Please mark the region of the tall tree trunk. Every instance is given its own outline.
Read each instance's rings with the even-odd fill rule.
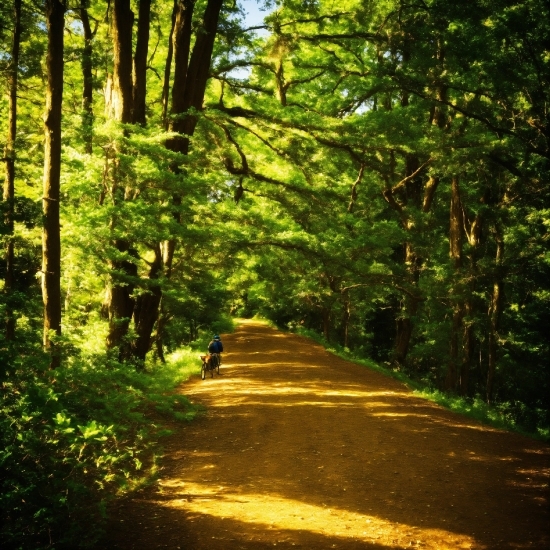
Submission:
[[[93,62],[92,58],[93,52],[92,42],[94,34],[91,29],[88,12],[85,7],[80,7],[80,18],[83,25],[84,37],[84,46],[82,56],[81,64],[83,76],[82,118],[82,132],[85,144],[85,150],[87,154],[92,154],[93,124],[94,119],[93,114]]]
[[[146,292],[143,292],[136,300],[134,311],[134,324],[137,337],[132,344],[132,356],[141,362],[145,361],[145,358],[151,346],[151,335],[159,314],[159,307],[162,295],[160,287],[157,282],[163,266],[161,249],[159,244],[155,250],[155,257],[150,267],[149,276],[150,285]]]
[[[441,78],[437,77],[436,87],[435,85],[436,98],[439,102],[434,104],[430,114],[430,123],[436,125],[441,129],[444,129],[447,123],[447,109],[444,103],[447,99],[448,90],[448,86],[441,82]],[[436,57],[439,67],[438,66],[439,71],[444,72],[445,70],[445,50],[443,40],[439,37],[437,40],[437,44],[438,48],[436,53]]]
[[[16,155],[15,144],[17,129],[17,97],[19,60],[21,29],[21,0],[14,0],[14,26],[12,42],[11,62],[7,69],[9,98],[8,113],[8,131],[4,153],[5,167],[5,176],[3,192],[3,199],[7,204],[4,221],[8,235],[6,246],[6,271],[4,285],[4,291],[7,296],[7,301],[5,325],[5,336],[9,341],[14,339],[16,322],[11,301],[15,280],[14,255],[14,212],[15,190],[15,159]]]
[[[44,346],[51,354],[51,368],[60,366],[60,357],[51,340],[51,332],[61,335],[61,295],[60,282],[61,272],[60,211],[61,133],[61,118],[63,94],[64,42],[65,5],[57,0],[45,0],[46,20],[48,32],[48,40],[46,64],[47,70],[47,80],[45,126],[43,197],[43,208],[44,222],[43,233],[42,290],[44,309],[44,327],[43,340]]]
[[[128,123],[132,122],[132,103],[133,93],[132,70],[132,31],[134,15],[130,8],[130,0],[114,0],[113,13],[113,52],[114,56],[113,77],[113,97],[112,102],[116,120],[124,123]]]
[[[450,248],[449,252],[452,263],[455,270],[462,268],[462,235],[464,222],[463,219],[463,212],[460,197],[459,180],[458,176],[453,176],[451,183],[450,225],[449,238],[449,242]]]
[[[400,364],[404,364],[407,356],[413,331],[413,325],[412,318],[418,313],[419,300],[408,296],[405,300],[401,315],[396,321],[395,359]],[[422,189],[421,178],[417,177],[405,180],[406,201],[423,213],[430,213],[436,190],[439,184],[439,177],[430,176]],[[413,249],[412,243],[408,240],[405,244],[405,263],[415,285],[418,283],[422,261]],[[415,173],[420,165],[419,159],[414,155],[406,155],[406,176],[408,177]],[[440,109],[434,108],[430,114],[429,123],[438,125],[443,128],[445,119]],[[406,38],[404,50],[404,59],[410,56],[411,43]],[[403,226],[408,232],[414,231],[415,227],[405,219]],[[406,107],[409,103],[407,92],[402,95],[402,105]],[[438,60],[443,63],[443,53],[441,49],[437,53]],[[440,88],[438,98],[442,98],[445,91]]]
[[[220,11],[224,0],[209,0],[205,10],[203,23],[196,33],[196,38],[185,79],[185,86],[182,90],[173,88],[173,97],[177,94],[183,93],[181,105],[184,113],[191,107],[201,111],[210,71],[210,67]],[[197,116],[189,115],[181,118],[181,125],[175,126],[174,130],[192,137],[197,121]]]
[[[165,129],[168,129],[168,119],[167,119],[169,99],[170,89],[170,82],[171,70],[174,46],[173,40],[179,3],[178,0],[174,0],[174,4],[172,14],[172,20],[171,29],[169,34],[167,55],[166,58],[163,82],[162,101],[162,120]]]
[[[469,373],[473,363],[473,358],[475,342],[473,317],[475,312],[473,297],[476,290],[476,284],[478,275],[477,260],[478,250],[480,246],[482,237],[483,218],[479,211],[471,223],[463,207],[463,215],[464,229],[470,246],[469,261],[469,282],[465,285],[464,312],[467,321],[463,322],[463,336],[462,347],[463,351],[460,371],[459,382],[460,394],[464,396],[468,394]],[[482,204],[487,201],[487,192],[481,199]]]
[[[147,58],[149,41],[150,25],[150,16],[151,0],[139,0],[138,25],[136,47],[134,58],[133,77],[133,123],[145,125],[146,121],[146,90]]]
[[[349,346],[349,327],[351,316],[351,307],[349,295],[349,292],[345,291],[343,298],[343,309],[342,330],[343,334],[342,336],[343,346],[348,349]]]
[[[133,312],[134,302],[132,296],[137,276],[137,268],[131,259],[135,254],[129,241],[114,237],[113,244],[118,252],[127,258],[110,260],[111,274],[111,284],[109,294],[108,308],[109,316],[109,330],[106,342],[108,349],[119,347],[119,359],[124,359],[128,357],[130,352],[130,345],[124,342]],[[123,123],[132,123],[133,88],[132,83],[132,37],[133,13],[130,9],[130,0],[114,0],[113,13],[113,44],[114,56],[112,102],[115,119]],[[117,203],[126,199],[124,190],[119,187],[119,161],[115,158],[113,172],[112,193]],[[111,230],[116,231],[118,220],[115,216],[111,221]]]
[[[458,176],[453,176],[451,184],[450,227],[449,234],[450,256],[456,276],[458,279],[462,266],[462,242],[463,220],[463,212],[460,197],[459,180]],[[450,343],[450,358],[445,383],[445,389],[452,391],[456,388],[458,377],[457,375],[459,366],[460,348],[460,340],[462,329],[462,322],[464,315],[464,305],[460,297],[456,297],[459,292],[459,285],[455,284],[453,290],[455,297],[453,301],[453,312]]]
[[[439,177],[430,176],[425,186],[422,208],[422,212],[426,213],[430,212],[433,201],[437,188],[439,184]]]
[[[168,314],[163,304],[162,293],[158,310],[158,315],[156,325],[155,346],[156,344],[157,354],[162,362],[165,362],[163,347],[164,345],[164,340],[165,328],[168,322]],[[175,240],[170,240],[162,243],[160,248],[162,256],[162,262],[166,279],[170,279],[172,274],[173,259],[175,250]],[[180,217],[179,212],[175,211],[174,216],[177,222],[180,223]],[[179,195],[174,198],[180,200]]]
[[[162,293],[161,296],[158,312],[159,311],[156,325],[155,344],[158,356],[162,363],[166,362],[164,354],[164,342],[163,340],[165,327],[167,322],[167,314],[164,307]]]
[[[193,0],[178,0],[175,9],[174,28],[172,38],[172,44],[174,56],[174,78],[172,92],[171,113],[174,117],[169,124],[169,130],[178,134],[184,134],[186,129],[184,114],[190,106],[186,101],[185,91],[188,85],[187,81],[192,33],[192,21],[194,5]],[[187,154],[188,150],[189,138],[183,135],[179,135],[168,140],[166,144],[167,148],[172,151]],[[197,47],[197,41],[194,46]]]
[[[462,304],[455,303],[453,310],[450,341],[450,358],[445,381],[445,389],[448,391],[454,391],[457,386],[461,346],[460,347],[461,337],[460,339],[463,322],[464,312],[464,308]]]
[[[473,305],[471,299],[468,299],[464,305],[464,315],[469,318],[466,323],[464,323],[462,347],[463,347],[463,353],[459,376],[459,384],[460,394],[467,397],[468,391],[469,378],[470,370],[472,365],[475,339],[474,336],[474,325],[471,319],[473,312]]]
[[[173,31],[171,37],[171,42],[174,58],[174,78],[172,90],[172,99],[170,113],[174,118],[169,122],[169,131],[180,134],[166,141],[166,146],[169,150],[186,155],[188,151],[190,134],[186,135],[186,128],[184,113],[191,107],[186,100],[186,90],[189,85],[194,86],[193,82],[188,84],[189,60],[191,48],[193,11],[195,4],[193,0],[175,0],[173,19]],[[175,241],[171,240],[163,244],[163,257],[168,277],[171,271],[173,257],[175,250]],[[177,194],[173,196],[174,216],[179,223],[179,207],[181,203],[181,196]],[[175,173],[180,174],[179,165],[174,165],[172,169]],[[217,18],[216,26],[210,36],[214,40],[217,28]],[[194,49],[199,48],[199,38],[197,37]],[[210,66],[211,58],[203,60]],[[206,33],[205,29],[199,36]]]
[[[415,251],[413,233],[418,230],[409,211],[429,213],[438,182],[438,178],[430,177],[424,186],[422,182],[421,165],[419,157],[415,154],[405,154],[405,178],[391,190],[391,194],[396,196],[390,198],[385,191],[385,198],[393,208],[399,212],[402,226],[411,237],[404,243],[405,263],[411,285],[417,287],[420,276],[420,270],[423,260]],[[396,329],[394,353],[394,358],[401,366],[405,363],[413,333],[413,318],[417,314],[420,302],[419,297],[406,296],[400,303],[401,308],[396,317]],[[400,46],[402,61],[406,66],[411,57],[414,42],[411,36],[405,33]],[[404,90],[401,93],[401,106],[405,108],[409,106],[409,92]],[[394,152],[391,153],[390,171],[393,177],[395,167]],[[385,63],[385,52],[379,51],[378,56],[379,63]],[[388,94],[385,104],[386,109],[391,110],[391,98]],[[434,113],[430,112],[429,123],[433,123]],[[438,51],[438,58],[441,62],[443,58]],[[401,196],[401,203],[397,198]]]
[[[110,266],[112,271],[111,284],[108,295],[108,303],[109,329],[106,342],[108,349],[119,348],[118,360],[128,359],[131,353],[130,344],[125,340],[133,313],[135,304],[134,298],[132,297],[138,275],[136,263],[131,260],[137,256],[136,252],[130,246],[129,241],[117,239],[113,242],[118,251],[131,259],[112,260]]]
[[[197,120],[197,116],[184,114],[192,107],[201,111],[209,75],[214,42],[216,37],[219,15],[224,0],[209,0],[204,13],[203,25],[196,31],[196,40],[190,57],[190,49],[192,33],[192,20],[194,4],[193,0],[176,0],[172,40],[174,56],[174,78],[172,94],[171,114],[173,118],[170,123],[169,130],[180,135],[166,141],[166,146],[169,150],[186,155],[189,149],[189,139],[193,135]],[[165,272],[169,278],[171,270],[176,243],[173,239],[164,243],[162,247]],[[182,202],[181,194],[174,194],[172,201],[175,219],[179,221],[179,207]],[[164,322],[160,318],[157,327],[157,347],[162,346],[162,329]],[[181,173],[177,164],[171,167],[176,174]]]
[[[497,246],[495,262],[496,266],[496,271],[489,313],[489,317],[488,370],[486,388],[486,397],[487,403],[491,403],[493,398],[494,384],[494,377],[496,372],[498,331],[502,309],[503,293],[503,284],[501,270],[504,252],[504,242],[500,230],[496,226],[495,233],[495,238]]]
[[[407,240],[404,244],[404,262],[410,285],[417,287],[420,276],[420,269],[423,262],[414,249],[412,241],[413,234],[416,230],[415,225],[411,220],[410,209],[420,212],[422,205],[422,179],[419,175],[420,161],[415,155],[406,155],[406,162],[405,177],[403,181],[392,189],[391,193],[401,194],[403,202],[399,202],[395,199],[388,201],[393,208],[399,212],[403,229],[410,235],[411,240]],[[400,302],[401,308],[396,318],[396,330],[394,352],[394,359],[399,365],[404,365],[408,352],[413,332],[413,318],[417,313],[420,300],[409,295]],[[392,165],[396,164],[392,159]]]
[[[405,297],[405,304],[400,307],[404,316],[396,318],[396,333],[394,354],[396,363],[404,366],[409,349],[413,331],[413,324],[412,319],[417,312],[418,308],[418,301],[409,296]]]
[[[327,342],[331,341],[330,340],[330,309],[323,306],[322,311],[323,334]]]

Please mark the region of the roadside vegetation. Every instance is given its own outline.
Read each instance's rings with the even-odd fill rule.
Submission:
[[[175,389],[200,369],[199,353],[205,349],[212,330],[231,332],[233,323],[227,318],[214,324],[210,331],[199,331],[199,337],[189,345],[180,347],[167,355],[164,364],[153,358],[138,370],[134,364],[119,361],[108,354],[94,353],[92,349],[65,349],[63,367],[49,369],[49,357],[39,347],[26,349],[25,354],[18,358],[3,385],[0,421],[2,474],[0,503],[4,512],[1,533],[6,548],[74,547],[77,540],[79,547],[91,547],[101,536],[107,508],[112,500],[152,482],[156,476],[158,459],[162,454],[162,442],[174,423],[191,421],[201,410]]]
[[[91,546],[100,536],[107,505],[112,499],[153,481],[157,467],[157,460],[162,448],[162,440],[172,422],[192,420],[200,411],[174,389],[197,370],[196,350],[183,348],[168,357],[165,365],[152,364],[137,372],[135,366],[114,360],[102,354],[66,358],[62,368],[50,370],[48,358],[41,350],[29,350],[3,384],[0,421],[2,473],[0,502],[3,512],[1,534],[4,548],[74,547],[75,541],[82,547]]]

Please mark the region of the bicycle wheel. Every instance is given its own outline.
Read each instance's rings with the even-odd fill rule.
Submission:
[[[203,361],[201,368],[201,376],[202,380],[205,380],[206,376],[206,371],[207,367],[206,362]]]

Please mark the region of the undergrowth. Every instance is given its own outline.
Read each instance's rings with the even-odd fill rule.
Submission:
[[[314,331],[300,327],[296,327],[293,332],[311,339],[324,347],[331,353],[337,356],[377,371],[400,381],[408,386],[414,393],[420,397],[437,403],[444,407],[474,419],[484,424],[501,429],[517,432],[530,437],[548,442],[550,442],[550,427],[545,425],[539,426],[534,429],[528,429],[516,420],[512,405],[508,403],[498,403],[490,405],[479,397],[467,398],[448,394],[428,386],[417,380],[412,379],[399,369],[382,366],[372,360],[357,356],[349,350],[336,344],[328,343],[324,337]]]
[[[195,351],[189,347],[169,356],[166,364],[151,364],[139,373],[132,365],[122,364],[105,354],[77,354],[64,360],[61,369],[48,369],[48,357],[38,349],[27,349],[22,353],[11,353],[4,345],[0,360],[9,361],[1,387],[0,406],[0,480],[2,519],[0,537],[2,549],[90,548],[101,535],[108,501],[153,480],[155,475],[162,436],[169,433],[165,426],[168,421],[190,421],[199,411],[185,397],[174,392],[174,388],[200,367]]]

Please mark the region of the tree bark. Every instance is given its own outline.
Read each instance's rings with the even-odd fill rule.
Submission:
[[[197,30],[195,43],[189,60],[193,3],[189,0],[180,0],[176,15],[176,20],[173,39],[175,65],[171,115],[176,115],[170,125],[170,130],[184,135],[170,140],[166,144],[170,150],[186,154],[188,153],[189,139],[193,134],[197,121],[197,116],[190,114],[183,116],[191,108],[201,111],[207,83],[209,76],[212,53],[217,31],[217,25],[223,0],[209,0],[205,12],[202,26]]]
[[[162,293],[161,296],[158,312],[159,311],[156,325],[155,344],[158,356],[161,362],[164,363],[166,362],[164,354],[164,344],[163,340],[164,332],[164,328],[167,322],[167,315],[163,304]]]
[[[437,78],[435,89],[436,93],[436,98],[439,103],[435,103],[430,114],[430,124],[436,125],[441,129],[445,128],[447,121],[447,114],[445,104],[444,104],[447,98],[448,91],[448,87]],[[443,72],[445,69],[444,62],[445,64],[445,52],[443,42],[441,38],[437,38],[438,48],[436,55],[436,58],[439,63],[439,71]]]
[[[479,212],[475,217],[471,223],[463,207],[462,206],[464,227],[467,239],[470,245],[469,262],[469,271],[468,282],[465,289],[466,295],[464,299],[464,314],[466,321],[463,320],[462,358],[460,370],[459,383],[460,394],[464,396],[468,394],[469,373],[472,366],[475,342],[474,327],[473,317],[475,310],[473,298],[476,288],[478,274],[477,261],[478,250],[481,244],[483,221],[483,217]],[[486,202],[486,195],[481,200],[482,204]]]
[[[451,183],[450,227],[449,237],[450,251],[450,256],[455,269],[458,269],[462,267],[462,234],[464,222],[463,219],[463,212],[460,197],[459,180],[458,176],[453,176]]]
[[[146,90],[147,60],[150,29],[150,16],[151,0],[139,0],[138,25],[136,47],[134,58],[133,73],[133,102],[132,106],[133,112],[133,123],[138,124],[145,125],[146,121]]]
[[[94,119],[93,112],[93,65],[92,54],[93,56],[92,42],[94,34],[91,29],[88,12],[85,7],[81,7],[79,11],[84,33],[84,46],[82,56],[81,64],[83,76],[82,117],[82,131],[85,144],[85,150],[87,154],[92,154],[93,123]]]
[[[457,278],[462,267],[462,242],[463,220],[463,212],[460,197],[459,180],[458,176],[453,176],[451,183],[450,227],[449,233],[450,256]],[[458,285],[455,284],[452,290],[453,298],[453,313],[451,329],[450,346],[450,355],[448,368],[445,383],[445,389],[449,391],[455,391],[458,379],[458,373],[460,358],[460,341],[462,329],[462,323],[464,315],[464,305],[459,297],[455,296],[459,293]]]
[[[196,115],[186,114],[191,107],[201,111],[210,70],[211,61],[220,10],[224,0],[209,0],[205,10],[202,26],[197,30],[195,43],[189,60],[192,31],[192,20],[194,4],[193,0],[176,0],[172,41],[174,56],[174,81],[172,90],[171,119],[169,130],[180,135],[166,141],[166,146],[169,150],[186,155],[189,149],[189,139],[193,135],[197,120]],[[176,245],[175,240],[169,240],[162,245],[165,273],[169,278]],[[175,194],[172,199],[174,210],[174,217],[179,220],[179,207],[182,201],[181,195]],[[157,347],[162,346],[162,328],[164,324],[160,318],[157,327]],[[176,174],[180,173],[179,166],[174,165],[172,169]]]
[[[430,212],[435,194],[436,191],[439,184],[439,177],[430,176],[427,183],[425,187],[423,200],[422,211],[426,213]]]
[[[328,342],[330,341],[330,309],[323,307],[322,310],[323,333],[325,340]]]
[[[150,284],[147,292],[142,293],[136,300],[134,311],[134,324],[137,337],[132,344],[132,356],[144,363],[146,355],[150,349],[151,345],[151,335],[159,314],[159,307],[162,294],[161,289],[157,282],[163,266],[161,249],[159,244],[155,249],[155,258],[151,265],[149,273],[149,278]]]
[[[60,366],[60,356],[51,339],[52,330],[56,335],[61,335],[61,290],[60,286],[61,268],[60,211],[61,135],[61,118],[63,94],[64,44],[65,5],[58,0],[45,0],[46,20],[48,32],[48,40],[46,64],[47,70],[47,83],[46,98],[43,197],[43,212],[44,216],[42,270],[42,291],[44,307],[44,320],[43,345],[51,354],[51,368]]]
[[[110,267],[112,271],[111,280],[111,287],[109,292],[108,301],[109,330],[106,343],[108,349],[119,347],[119,361],[129,358],[131,352],[129,343],[123,341],[127,334],[134,309],[135,302],[132,296],[138,275],[136,263],[129,259],[111,261]],[[115,240],[114,245],[121,254],[126,254],[131,258],[137,255],[126,240]]]
[[[496,273],[490,307],[489,314],[489,318],[490,326],[489,330],[488,355],[488,370],[486,388],[486,397],[487,403],[491,404],[493,397],[495,371],[496,373],[498,331],[502,309],[503,293],[503,285],[502,276],[500,272],[504,254],[504,242],[502,236],[497,226],[495,233],[495,237],[497,248],[495,261],[496,267]]]
[[[128,256],[123,259],[115,259],[110,261],[111,277],[108,305],[109,323],[109,330],[106,341],[108,349],[119,347],[119,359],[124,360],[130,356],[130,344],[124,341],[128,331],[133,312],[134,302],[132,296],[137,276],[137,266],[131,259],[136,254],[128,240],[114,237],[113,244],[119,254]],[[132,53],[132,39],[133,13],[130,9],[130,0],[114,0],[113,13],[113,48],[114,54],[113,77],[112,104],[116,121],[124,123],[131,123],[133,114]],[[112,186],[112,192],[115,202],[126,200],[123,190],[119,188],[118,159],[115,159]],[[115,216],[111,221],[111,230],[115,230],[118,222]]]
[[[463,351],[459,377],[459,384],[460,394],[467,397],[468,391],[469,376],[472,363],[475,338],[474,337],[474,326],[472,321],[469,318],[466,323],[464,323],[462,347]],[[464,315],[470,318],[473,313],[473,305],[471,299],[465,300],[464,309]]]
[[[419,300],[407,295],[402,303],[401,316],[396,319],[395,359],[399,365],[404,365],[406,360],[413,332],[413,318],[417,313],[419,304]],[[414,250],[411,242],[407,241],[404,245],[405,251],[405,265],[410,278],[410,282],[416,286],[418,283],[420,275],[420,268],[421,262]],[[407,226],[407,230],[410,232],[411,228]]]
[[[4,222],[8,235],[6,246],[6,271],[4,285],[4,291],[7,296],[5,328],[5,336],[8,341],[14,340],[15,334],[16,321],[10,298],[14,290],[15,278],[15,272],[14,261],[15,257],[14,242],[14,212],[15,190],[15,162],[16,154],[15,143],[17,131],[17,96],[19,59],[21,32],[21,0],[14,0],[14,26],[12,42],[11,62],[7,69],[9,101],[8,106],[8,132],[4,151],[5,169],[5,176],[3,192],[3,199],[7,204]]]
[[[464,314],[464,307],[460,304],[455,304],[453,312],[450,342],[450,356],[449,363],[445,380],[445,389],[448,391],[454,391],[457,385],[459,364],[460,348],[460,335],[462,327],[462,322]]]
[[[349,292],[345,292],[343,298],[343,313],[342,326],[343,336],[342,341],[345,348],[349,348],[349,327],[351,316],[351,305],[350,301]]]
[[[396,362],[400,365],[404,366],[409,349],[413,331],[413,326],[412,317],[417,313],[418,307],[418,302],[410,297],[405,298],[406,304],[402,306],[403,316],[396,319],[396,328],[395,349],[394,353]]]
[[[168,47],[164,73],[162,97],[162,120],[165,129],[168,129],[168,118],[167,120],[170,86],[170,78],[174,47],[173,40],[179,3],[178,0],[174,0],[171,29],[169,34]]]
[[[192,22],[194,7],[194,2],[191,0],[178,0],[175,6],[174,23],[174,27],[171,44],[174,54],[174,78],[172,90],[171,114],[180,114],[184,113],[187,107],[184,101],[184,93],[186,88],[189,59],[191,49],[192,27]],[[175,131],[179,131],[179,121],[174,121],[175,126],[171,126]]]
[[[417,175],[420,169],[420,160],[414,155],[406,155],[406,168],[404,184],[400,183],[390,190],[386,190],[385,197],[389,204],[400,214],[402,228],[409,234],[416,230],[406,209],[413,208],[419,212],[422,207],[422,184],[421,177]],[[404,365],[406,360],[414,328],[412,319],[417,313],[420,300],[407,296],[401,303],[401,310],[395,320],[396,326],[394,358],[399,365]],[[417,286],[420,276],[420,268],[423,260],[416,254],[411,240],[407,240],[404,244],[404,263],[409,276],[409,280],[412,285]],[[403,202],[398,202],[394,194],[400,193]],[[392,166],[396,163],[392,158]],[[426,188],[425,194],[429,192]]]
[[[113,13],[113,52],[114,56],[113,77],[113,93],[112,104],[114,109],[115,119],[124,123],[132,123],[132,102],[133,94],[132,71],[132,31],[134,15],[130,8],[130,0],[114,0]]]

